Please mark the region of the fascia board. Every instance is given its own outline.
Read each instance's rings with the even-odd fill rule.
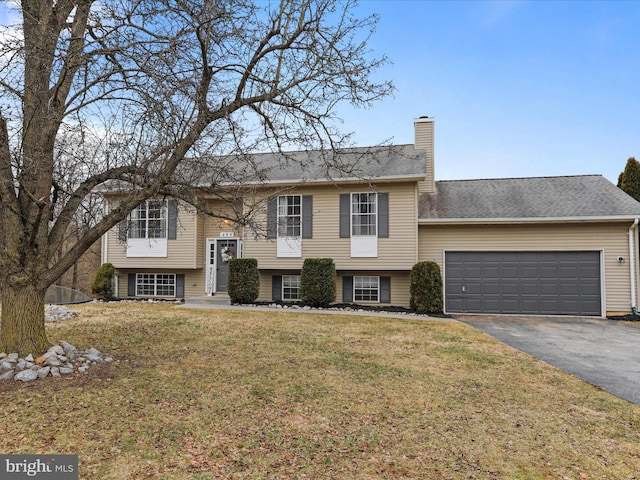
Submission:
[[[418,225],[453,225],[476,224],[516,224],[539,223],[584,223],[607,222],[621,222],[628,221],[633,222],[636,218],[640,218],[640,215],[635,216],[631,215],[621,215],[617,216],[586,216],[564,217],[534,217],[512,218],[452,218],[418,219]]]
[[[271,181],[267,180],[259,182],[245,182],[241,186],[292,186],[301,184],[308,185],[320,185],[342,183],[371,183],[392,182],[415,181],[426,180],[426,175],[422,174],[416,174],[414,175],[382,176],[378,177],[346,177],[322,179],[298,179],[276,180]],[[228,182],[220,183],[221,186],[240,186],[236,183]]]

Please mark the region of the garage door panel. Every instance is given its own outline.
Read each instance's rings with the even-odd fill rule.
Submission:
[[[585,297],[590,296],[599,298],[600,294],[600,287],[599,283],[591,282],[586,282],[581,285],[581,294]]]
[[[539,293],[539,285],[536,281],[535,283],[527,280],[521,283],[521,288],[520,290],[522,295],[536,295],[536,297]]]
[[[559,309],[559,302],[557,298],[542,298],[541,301],[541,306],[543,311],[546,312],[557,312]]]
[[[481,287],[482,287],[482,291],[484,295],[499,295],[501,292],[500,283],[491,281],[493,282],[484,282]]]
[[[514,265],[508,264],[510,265],[502,265],[501,272],[501,277],[503,280],[506,279],[512,279],[517,280],[519,277],[519,271],[518,266],[514,264]]]
[[[473,279],[473,281],[467,282],[463,285],[463,287],[462,291],[468,295],[482,294],[482,282],[477,280]]]
[[[540,265],[539,274],[541,279],[553,279],[553,280],[557,279],[558,274],[557,270],[557,266],[558,265],[554,264],[545,263]]]
[[[484,297],[483,302],[482,308],[487,311],[491,313],[498,313],[500,310],[500,299],[498,298],[490,298]]]
[[[600,252],[578,252],[502,252],[491,252],[446,252],[445,257],[445,306],[448,312],[507,313],[601,315]]]
[[[558,293],[558,283],[556,282],[545,281],[541,281],[540,286],[540,294],[543,295],[549,295],[556,296]]]

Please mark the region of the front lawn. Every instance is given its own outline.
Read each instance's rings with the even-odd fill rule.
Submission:
[[[94,347],[115,357],[113,364],[92,367],[89,374],[59,379],[48,378],[26,384],[0,382],[2,453],[78,453],[81,479],[487,479],[640,479],[640,408],[497,342],[463,323],[348,316],[232,310],[199,310],[159,304],[117,303],[75,306],[81,317],[48,326],[50,341],[65,340],[79,347]]]

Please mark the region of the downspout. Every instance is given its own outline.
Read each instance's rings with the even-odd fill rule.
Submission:
[[[629,255],[631,290],[631,309],[634,315],[640,316],[637,309],[636,286],[635,250],[636,246],[635,238],[634,234],[637,230],[640,219],[636,218],[633,223],[629,228],[628,234],[629,236]]]

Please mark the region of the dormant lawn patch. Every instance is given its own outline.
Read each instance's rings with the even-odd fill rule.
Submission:
[[[81,478],[88,479],[433,479],[633,479],[640,474],[640,408],[491,339],[468,326],[459,323],[291,313],[184,309],[170,305],[129,304],[88,304],[75,308],[81,316],[47,326],[49,339],[110,352],[115,361],[91,367],[86,373],[28,383],[0,382],[0,401],[3,407],[0,428],[4,453],[78,453]]]

